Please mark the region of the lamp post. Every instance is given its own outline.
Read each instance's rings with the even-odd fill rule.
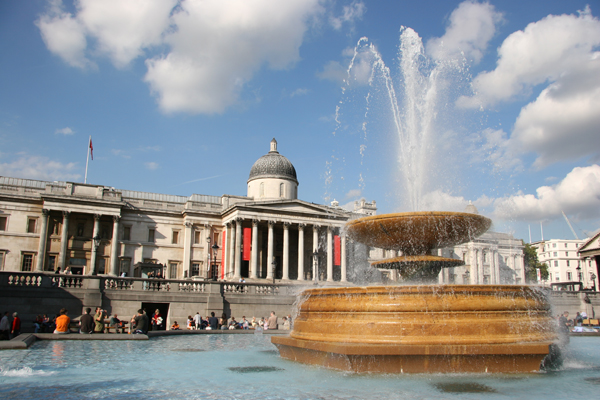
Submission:
[[[315,250],[315,252],[313,252],[313,261],[314,259],[313,266],[313,277],[314,285],[318,285],[318,269],[319,255],[318,251]]]
[[[275,284],[275,274],[277,263],[275,259],[274,259],[271,265],[272,267],[272,274],[273,284]]]
[[[93,247],[94,245],[93,251],[94,255],[93,256],[93,263],[96,264],[96,256],[99,246],[101,242],[101,237],[98,235],[97,235],[93,237]],[[96,265],[92,265],[92,271],[93,271],[92,275],[97,275]]]
[[[470,284],[470,270],[468,269],[466,269],[464,276],[464,280],[465,282],[463,283],[467,284]]]
[[[580,283],[582,279],[581,268],[579,264],[576,268],[578,276],[578,280]]]
[[[593,273],[591,273],[590,278],[592,281],[593,287],[593,291],[596,291],[596,284],[595,279],[598,277]]]
[[[218,277],[218,270],[217,265],[216,263],[219,246],[215,243],[211,248],[213,249],[213,262],[214,264],[212,268],[212,279],[213,281],[217,281]]]

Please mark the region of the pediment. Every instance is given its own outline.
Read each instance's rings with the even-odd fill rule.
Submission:
[[[600,252],[600,231],[599,231],[581,246],[577,252],[581,254],[587,252]]]
[[[346,221],[350,215],[348,211],[341,209],[337,209],[300,200],[277,200],[273,201],[268,201],[241,203],[236,204],[226,211],[226,215],[237,211],[243,215],[255,215],[258,219],[287,218],[308,218],[312,220],[316,219],[331,220],[341,220]]]

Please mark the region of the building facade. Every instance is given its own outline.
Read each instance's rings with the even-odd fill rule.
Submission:
[[[556,284],[560,283],[565,284],[571,282],[584,282],[584,286],[586,286],[583,262],[579,254],[579,250],[586,240],[580,240],[553,239],[532,243],[536,250],[538,257],[538,261],[547,265],[549,274],[548,279],[543,283],[550,284]]]
[[[299,200],[296,171],[291,162],[277,151],[277,143],[274,138],[270,144],[270,151],[252,166],[247,184],[247,196],[213,196],[193,194],[189,197],[115,189],[111,187],[68,182],[52,182],[0,177],[0,269],[7,271],[70,271],[77,274],[90,275],[102,274],[146,277],[160,272],[162,276],[175,279],[199,277],[223,280],[260,279],[302,280],[320,278],[329,281],[346,281],[346,239],[342,228],[348,219],[367,213],[376,213],[375,201],[357,203],[356,212],[350,212],[336,206],[325,206]]]

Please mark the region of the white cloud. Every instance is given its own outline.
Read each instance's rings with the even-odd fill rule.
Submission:
[[[55,134],[71,135],[75,133],[74,132],[70,127],[64,127],[66,128],[58,129],[55,132]]]
[[[145,167],[150,170],[155,170],[159,168],[159,164],[155,162],[148,162],[144,163]]]
[[[513,196],[497,199],[494,203],[494,215],[501,219],[512,219],[530,221],[550,220],[562,217],[563,211],[577,220],[600,217],[600,166],[595,164],[587,167],[577,167],[567,174],[565,178],[557,184],[552,186],[542,186],[536,190],[536,195],[520,193]]]
[[[360,197],[362,194],[362,190],[360,189],[351,189],[345,194],[344,199],[351,199]]]
[[[502,19],[502,14],[495,11],[494,7],[488,3],[479,3],[471,1],[465,1],[458,6],[452,13],[449,18],[449,24],[443,37],[430,39],[427,44],[427,50],[430,56],[436,59],[460,59],[465,58],[479,63],[489,42],[495,34],[496,26]]]
[[[299,88],[295,90],[290,94],[290,97],[303,96],[308,94],[309,92],[310,91],[306,88]]]
[[[341,84],[347,77],[347,69],[341,65],[341,63],[337,61],[330,61],[322,68],[324,69],[316,74],[320,79],[330,80]]]
[[[37,156],[25,154],[19,154],[18,158],[11,162],[0,163],[0,175],[5,176],[52,181],[56,180],[67,181],[76,181],[81,178],[81,174],[76,173],[78,167],[77,163],[68,163],[64,164],[58,161],[52,160],[47,157]]]
[[[237,0],[224,3],[219,0],[186,0],[181,3],[181,11],[174,14],[171,19],[178,29],[166,36],[165,41],[171,46],[171,53],[145,61],[148,69],[145,79],[157,97],[161,109],[166,112],[183,111],[194,113],[220,113],[237,101],[242,88],[260,68],[266,65],[274,69],[288,68],[299,59],[299,49],[310,18],[322,11],[318,0],[291,0],[276,3],[266,0]]]
[[[71,14],[63,11],[61,0],[54,0],[50,2],[48,13],[37,19],[36,24],[40,30],[44,42],[50,51],[60,56],[65,62],[74,67],[84,68],[94,66],[92,62],[86,58],[85,51],[87,46],[86,29],[84,25]]]
[[[363,2],[359,1],[355,1],[351,4],[343,7],[341,15],[336,17],[332,16],[329,19],[330,25],[336,30],[340,30],[344,23],[348,23],[353,24],[355,20],[360,20],[366,11],[366,7]]]
[[[120,157],[127,159],[130,159],[131,157],[125,150],[119,149],[111,149],[111,153],[115,156]]]
[[[498,51],[499,59],[495,70],[479,74],[473,81],[474,97],[462,97],[458,102],[460,106],[477,108],[495,104],[500,101],[508,101],[516,97],[526,95],[533,86],[549,81],[556,81],[566,74],[575,73],[592,58],[596,57],[593,51],[596,46],[600,45],[600,21],[592,16],[589,7],[577,16],[573,15],[548,16],[539,21],[531,23],[522,31],[514,32],[505,39]]]
[[[48,49],[75,67],[84,68],[95,65],[87,57],[107,55],[118,68],[126,66],[134,59],[143,55],[149,48],[165,48],[165,53],[146,59],[147,72],[144,78],[157,98],[159,106],[164,112],[220,113],[237,102],[242,89],[258,70],[266,66],[275,69],[289,68],[300,59],[299,48],[312,20],[323,14],[322,0],[290,0],[279,2],[268,0],[167,0],[109,0],[103,1],[77,0],[77,14],[64,13],[61,0],[54,0],[46,13],[36,21]],[[359,16],[362,3],[355,3],[344,15],[345,20],[350,21]]]
[[[177,0],[79,0],[77,6],[78,10],[77,19],[86,29],[89,35],[97,40],[98,51],[107,54],[118,68],[126,66],[134,59],[143,54],[144,49],[161,43],[163,34],[170,24],[170,13],[177,4]]]

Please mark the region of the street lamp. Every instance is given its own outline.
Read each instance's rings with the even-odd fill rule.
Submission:
[[[314,285],[318,285],[318,270],[319,254],[317,250],[316,249],[313,253],[313,260],[314,258],[313,267],[313,275]]]
[[[576,268],[578,276],[578,280],[580,283],[582,279],[581,268],[579,264]]]
[[[591,273],[590,277],[592,281],[593,285],[593,291],[596,291],[596,284],[595,279],[598,277],[593,273]]]
[[[271,265],[272,267],[272,274],[273,284],[275,284],[275,275],[276,267],[277,263],[275,259],[274,259]]]
[[[464,283],[466,284],[470,284],[470,270],[468,269],[466,269],[464,276]]]
[[[213,249],[213,260],[214,264],[212,270],[212,280],[215,281],[216,281],[218,277],[217,264],[218,263],[216,263],[219,246],[215,243],[211,248]]]
[[[95,235],[97,236],[93,237],[94,246],[94,250],[97,251],[101,242],[101,237],[99,235]]]

